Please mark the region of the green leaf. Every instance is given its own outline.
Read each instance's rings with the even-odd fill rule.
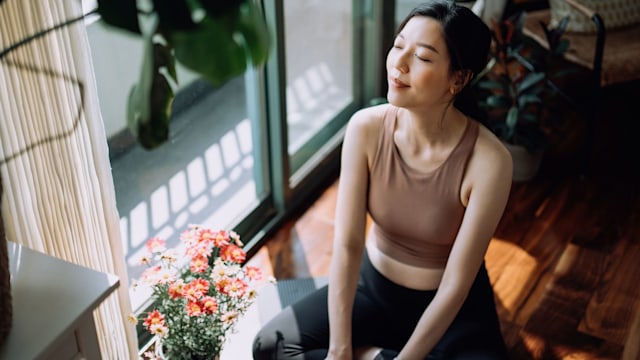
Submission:
[[[537,86],[535,87],[531,87],[524,92],[525,93],[520,95],[539,95],[544,91],[544,87],[542,86]]]
[[[537,123],[538,121],[538,116],[535,115],[531,113],[523,113],[521,117],[525,122],[530,123]]]
[[[136,0],[97,0],[98,4],[98,12],[100,15],[102,20],[109,25],[140,35],[141,33],[138,20],[138,10],[136,4]]]
[[[502,95],[492,95],[488,97],[486,101],[489,106],[499,108],[505,108],[509,107],[511,103],[510,102],[506,96]]]
[[[512,129],[516,127],[518,120],[519,110],[516,106],[512,106],[509,110],[506,117],[506,121],[505,121],[508,127],[508,128]]]
[[[570,43],[568,39],[561,39],[554,50],[554,54],[557,55],[561,55],[565,53],[568,50]]]
[[[537,73],[530,73],[525,76],[521,83],[518,84],[518,92],[521,93],[526,91],[526,90],[540,81],[545,77],[545,74],[536,72]]]
[[[243,47],[234,38],[233,19],[225,18],[218,18],[214,21],[207,16],[197,28],[189,32],[177,31],[171,35],[171,41],[175,50],[175,57],[180,63],[203,76],[215,85],[219,85],[232,78],[243,73],[246,67],[246,55]]]
[[[503,85],[499,82],[494,80],[490,80],[486,79],[488,80],[483,80],[479,82],[478,83],[478,87],[482,89],[492,90],[501,89],[503,88]]]
[[[503,132],[502,135],[503,139],[506,141],[511,141],[513,138],[515,134],[515,129],[511,127],[506,127]]]
[[[238,29],[244,40],[244,44],[247,48],[249,56],[250,63],[255,66],[263,64],[268,57],[270,44],[270,33],[266,23],[260,11],[253,1],[248,1],[240,7],[239,16]]]
[[[542,102],[541,101],[541,100],[538,96],[534,95],[523,95],[519,97],[518,98],[518,104],[520,108],[524,107],[529,104],[538,103]]]

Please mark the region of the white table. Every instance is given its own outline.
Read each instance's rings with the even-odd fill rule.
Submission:
[[[119,280],[116,276],[99,272],[67,262],[51,256],[34,251],[10,241],[8,248],[11,278],[13,311],[13,324],[5,344],[0,349],[0,359],[18,359],[22,360],[37,359],[101,359],[100,351],[93,316],[93,310],[111,293],[119,286]]]

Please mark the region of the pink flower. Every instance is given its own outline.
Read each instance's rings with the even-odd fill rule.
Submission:
[[[158,310],[154,310],[148,314],[144,321],[144,325],[148,328],[147,329],[151,330],[151,326],[155,325],[159,325],[164,326],[165,324],[165,319],[164,315],[159,312]]]
[[[186,305],[186,310],[188,315],[191,316],[198,316],[202,314],[202,309],[200,305],[197,301],[189,301]]]
[[[208,262],[208,258],[205,256],[199,255],[191,259],[190,266],[190,268],[192,272],[199,273],[204,273],[209,267]]]
[[[162,252],[166,250],[165,244],[166,244],[165,240],[156,237],[152,237],[146,242],[146,246],[148,250],[152,253]]]
[[[248,285],[243,280],[239,279],[222,279],[217,285],[218,290],[222,293],[230,296],[239,298],[243,296],[246,292]]]
[[[242,263],[246,258],[246,253],[239,247],[233,244],[229,244],[221,249],[220,253],[220,257],[225,261],[229,261],[238,263]]]
[[[207,280],[198,278],[185,285],[183,289],[183,295],[191,301],[196,301],[202,297],[208,292],[210,284]]]
[[[228,232],[224,230],[222,230],[215,233],[213,240],[213,245],[216,247],[221,248],[229,244],[230,237]]]
[[[257,267],[253,266],[246,266],[244,269],[245,274],[249,280],[253,281],[262,279],[262,274],[261,270]]]
[[[184,282],[180,279],[174,283],[169,286],[168,291],[169,295],[172,299],[176,299],[181,297],[183,296],[184,288]]]
[[[218,308],[218,304],[217,300],[213,297],[209,296],[206,296],[202,298],[200,302],[203,309],[206,314],[212,314],[216,312]]]
[[[214,244],[214,238],[216,237],[216,233],[210,229],[201,229],[197,234],[199,243],[210,244]]]

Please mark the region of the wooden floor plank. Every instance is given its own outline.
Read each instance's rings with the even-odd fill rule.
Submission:
[[[638,305],[635,310],[635,314],[631,323],[621,360],[640,360],[640,305]]]
[[[618,344],[624,344],[636,310],[640,304],[640,266],[637,265],[640,258],[640,228],[637,224],[640,219],[638,213],[632,212],[622,229],[628,231],[621,231],[616,247],[609,257],[606,271],[601,280],[587,309],[586,315],[580,325],[580,330],[586,333],[603,338]]]
[[[585,333],[602,338],[621,345],[625,343],[628,330],[636,308],[640,302],[640,288],[638,284],[640,277],[640,270],[635,265],[640,257],[640,246],[629,246],[624,249],[624,254],[614,255],[600,285],[596,290],[589,304],[584,318],[580,325],[579,330]],[[628,268],[630,271],[623,270]]]

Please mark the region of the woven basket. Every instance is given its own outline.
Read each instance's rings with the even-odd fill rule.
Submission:
[[[5,236],[4,224],[0,211],[0,346],[3,344],[10,331],[13,317],[9,264],[8,257],[8,247],[7,240]],[[3,191],[2,186],[2,182],[0,179],[0,205],[1,203]]]

